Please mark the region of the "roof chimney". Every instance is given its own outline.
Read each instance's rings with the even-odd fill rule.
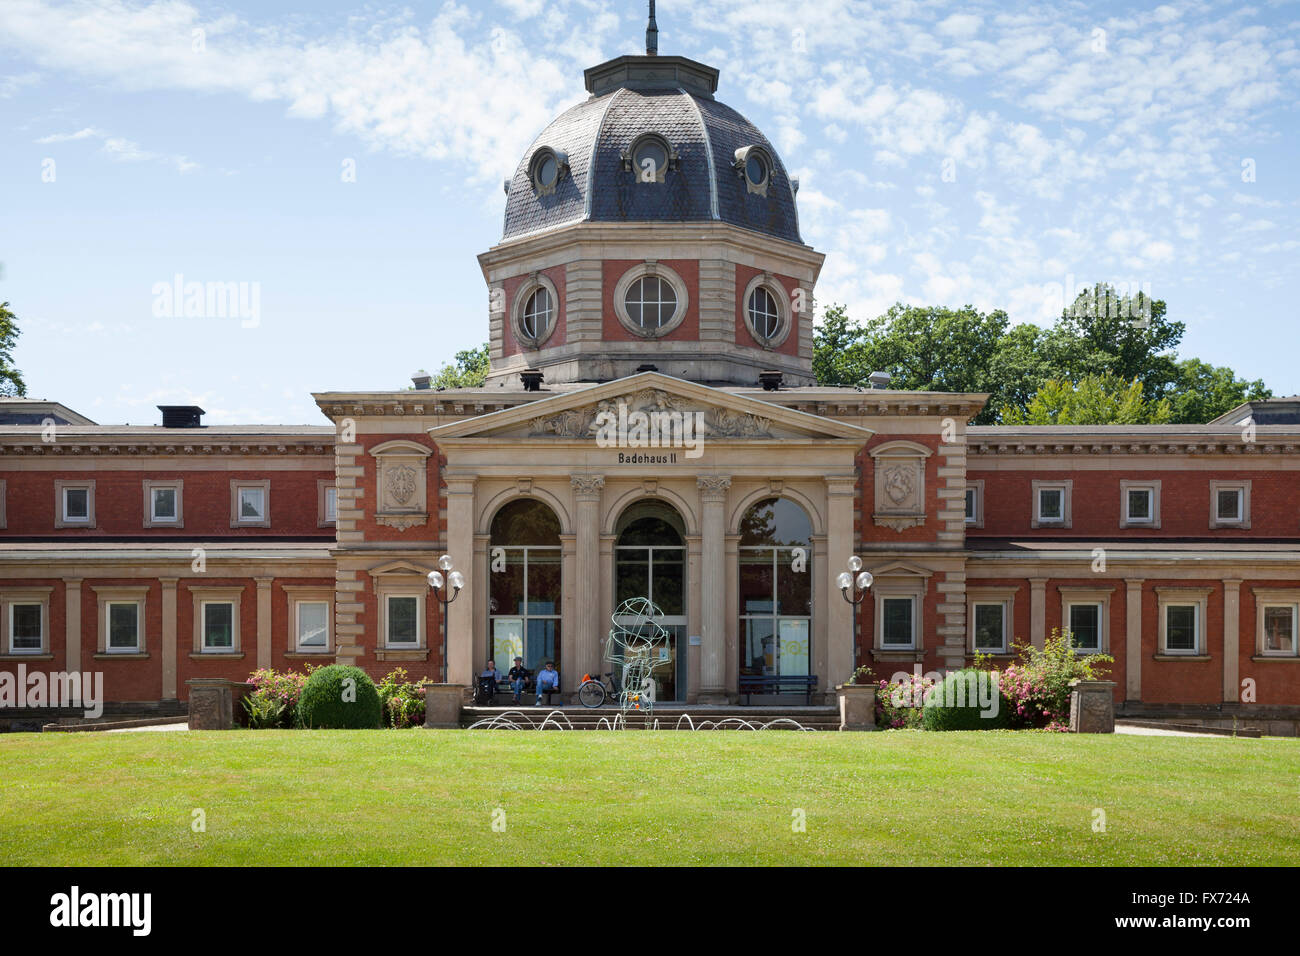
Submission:
[[[654,0],[649,0],[649,18],[646,33],[646,52],[647,56],[658,56],[658,31],[655,19],[655,4]]]
[[[783,384],[783,373],[779,370],[762,370],[759,375],[759,380],[763,389],[769,391],[775,391],[780,389]]]
[[[539,369],[533,369],[529,368],[521,371],[520,376],[525,391],[533,392],[540,391],[544,378],[543,372]]]
[[[431,386],[431,376],[422,369],[411,377],[415,390],[428,390]]]
[[[162,428],[202,428],[201,417],[205,412],[202,408],[192,405],[162,405],[157,406],[162,413]]]
[[[890,373],[883,371],[877,371],[871,373],[868,378],[872,388],[883,389],[888,389],[891,379]]]

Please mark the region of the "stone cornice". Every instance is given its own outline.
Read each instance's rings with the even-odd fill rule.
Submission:
[[[1131,436],[1112,440],[1087,439],[1083,440],[1037,440],[1030,436],[1017,440],[988,440],[976,438],[968,440],[968,454],[972,456],[1027,456],[1142,455],[1146,456],[1267,455],[1291,455],[1300,453],[1300,435],[1293,439],[1244,442],[1236,431],[1228,435],[1134,440]]]
[[[517,391],[502,394],[500,389],[442,393],[430,390],[411,391],[406,393],[320,393],[313,396],[322,412],[336,422],[348,417],[359,418],[369,417],[454,418],[474,417],[534,402],[558,393],[547,391],[526,393]],[[416,423],[413,430],[420,431],[424,428]]]
[[[188,435],[170,439],[163,436],[137,437],[121,434],[101,436],[76,436],[60,435],[55,442],[42,442],[39,436],[19,438],[0,435],[0,456],[16,456],[50,458],[131,458],[174,457],[178,458],[279,457],[323,456],[332,459],[334,452],[334,436],[316,437],[277,437],[270,439],[232,440],[228,438]]]

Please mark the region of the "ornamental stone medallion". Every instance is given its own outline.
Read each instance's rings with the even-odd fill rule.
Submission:
[[[397,440],[384,443],[371,449],[370,453],[376,460],[377,482],[376,523],[402,530],[427,525],[427,459],[432,454],[429,448],[410,441]]]
[[[875,524],[900,532],[904,529],[923,525],[925,521],[925,504],[924,487],[926,458],[932,453],[929,448],[910,441],[892,441],[876,447],[869,452],[874,461],[875,487],[873,518]]]

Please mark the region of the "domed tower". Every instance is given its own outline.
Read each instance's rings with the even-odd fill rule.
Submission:
[[[754,386],[766,369],[780,371],[786,385],[812,385],[813,289],[824,257],[801,241],[795,197],[797,187],[768,138],[740,114],[715,99],[719,71],[684,57],[659,56],[652,4],[646,56],[620,56],[585,71],[588,99],[553,120],[529,147],[506,186],[503,240],[478,258],[490,290],[490,385],[516,386],[524,369],[541,369],[547,384],[608,381],[648,368],[703,384]]]

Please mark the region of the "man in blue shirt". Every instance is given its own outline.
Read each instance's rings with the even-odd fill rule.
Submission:
[[[487,698],[489,704],[497,692],[497,683],[502,680],[502,675],[497,669],[494,661],[488,661],[487,666],[480,675],[480,685],[484,688],[484,692]]]
[[[552,662],[547,661],[543,670],[538,672],[536,682],[536,689],[537,693],[535,706],[541,706],[543,694],[548,691],[559,692],[559,675]]]

